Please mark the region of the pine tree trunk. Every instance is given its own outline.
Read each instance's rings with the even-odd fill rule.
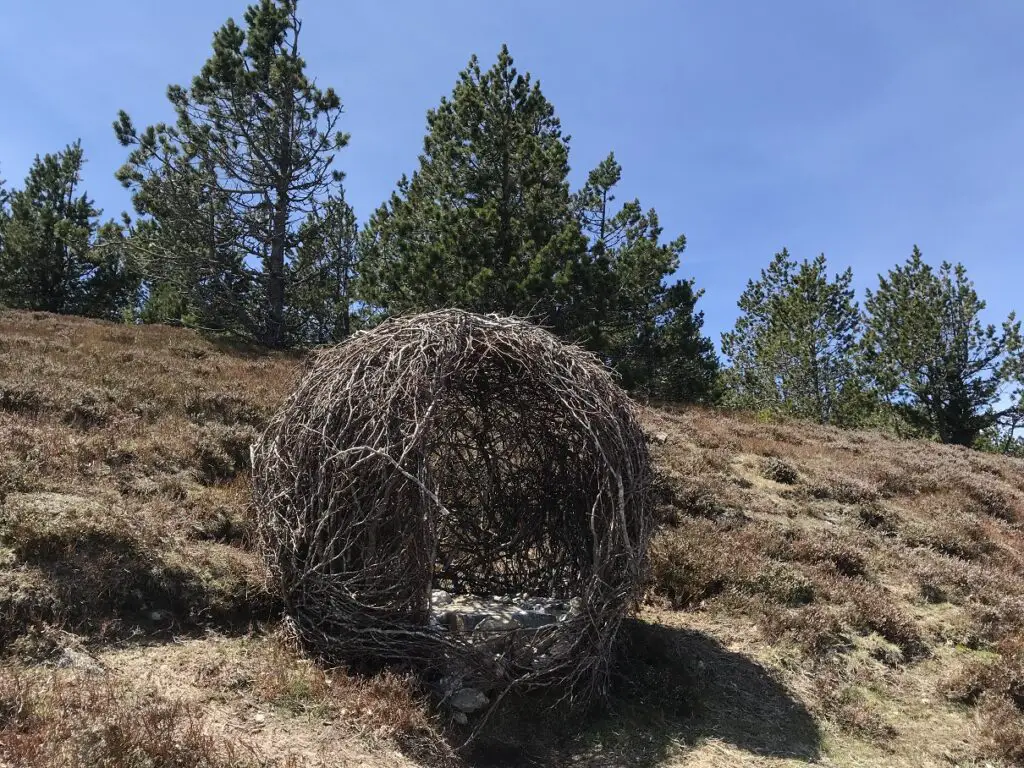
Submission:
[[[272,238],[269,262],[266,266],[268,275],[267,295],[268,307],[268,323],[266,343],[272,347],[282,347],[286,344],[285,323],[285,256],[290,200],[290,185],[292,177],[292,137],[291,132],[294,91],[289,87],[285,93],[286,103],[283,111],[278,158],[276,197],[272,225]],[[297,32],[294,49],[297,50]]]
[[[271,248],[266,266],[267,278],[267,306],[268,314],[266,343],[273,347],[282,347],[285,342],[285,276],[284,272],[285,260],[285,242],[288,208],[287,190],[283,195],[279,188],[274,213]]]

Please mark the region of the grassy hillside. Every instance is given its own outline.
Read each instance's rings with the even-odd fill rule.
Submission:
[[[832,765],[836,766],[1013,765],[1024,760],[1024,463],[946,447],[802,425],[768,424],[701,410],[647,412],[660,472],[657,495],[661,520],[649,593],[641,618],[631,626],[611,709],[556,726],[532,701],[515,703],[470,751],[456,754],[461,733],[433,711],[411,680],[392,672],[369,678],[317,667],[289,645],[250,543],[247,466],[249,442],[301,373],[302,359],[210,342],[191,332],[161,327],[134,328],[41,314],[5,313],[0,315],[0,765],[148,766],[481,765]]]

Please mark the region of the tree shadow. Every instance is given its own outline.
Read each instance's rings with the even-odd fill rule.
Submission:
[[[479,768],[490,766],[533,766],[567,764],[590,767],[617,765],[655,766],[667,760],[675,750],[714,739],[759,756],[811,760],[819,756],[821,734],[808,710],[777,681],[770,671],[742,654],[731,652],[705,633],[633,620],[623,627],[625,653],[617,671],[612,700],[602,711],[565,716],[544,706],[535,696],[525,696],[502,707],[463,753],[467,764]]]

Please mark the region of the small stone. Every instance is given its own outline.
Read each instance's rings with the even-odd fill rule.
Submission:
[[[481,691],[475,688],[466,687],[460,689],[453,694],[450,700],[450,704],[452,708],[460,712],[469,713],[475,712],[487,706],[490,702],[488,697]]]
[[[160,610],[154,610],[149,612],[148,616],[151,622],[158,622],[164,619],[165,615],[165,612]]]
[[[71,668],[79,670],[89,674],[95,674],[103,672],[105,670],[99,662],[87,653],[70,648],[65,648],[60,657],[56,660],[56,665],[61,668]]]
[[[468,717],[465,712],[460,711],[456,711],[453,715],[453,721],[459,725],[464,726],[468,724]]]
[[[668,434],[664,432],[658,432],[653,435],[653,439],[656,443],[661,444],[665,444],[668,439]]]
[[[252,717],[253,722],[258,723],[264,723],[266,718],[264,714],[260,713]]]

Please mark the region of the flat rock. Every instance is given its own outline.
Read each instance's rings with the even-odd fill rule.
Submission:
[[[459,712],[470,714],[486,707],[490,702],[489,698],[479,689],[469,687],[465,687],[458,690],[452,695],[449,701],[451,707]]]
[[[520,628],[522,625],[517,619],[517,615],[508,616],[492,616],[482,619],[476,626],[474,631],[479,632],[498,632],[509,631]]]

